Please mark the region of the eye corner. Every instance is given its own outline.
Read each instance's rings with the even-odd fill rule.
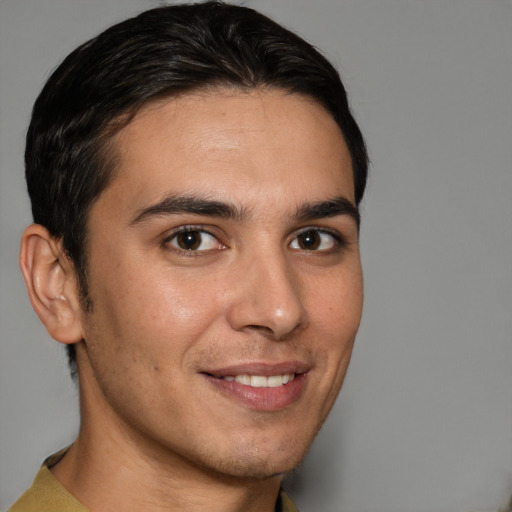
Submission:
[[[290,242],[290,246],[292,249],[306,253],[315,253],[322,254],[338,252],[344,249],[348,244],[347,238],[337,230],[328,227],[308,226],[301,229]]]
[[[170,252],[185,256],[198,256],[227,249],[227,246],[220,240],[218,235],[214,234],[203,226],[193,225],[184,225],[174,229],[163,237],[161,244],[162,248]]]

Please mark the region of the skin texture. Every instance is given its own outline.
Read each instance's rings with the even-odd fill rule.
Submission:
[[[221,90],[190,94],[146,106],[113,140],[119,162],[116,177],[93,205],[88,222],[88,282],[93,311],[85,312],[79,303],[73,271],[57,245],[37,225],[25,233],[26,260],[37,260],[38,250],[46,254],[56,298],[34,306],[52,335],[64,343],[86,340],[77,345],[82,421],[79,439],[52,472],[77,498],[94,511],[115,507],[125,510],[273,510],[282,474],[299,465],[335,400],[345,375],[362,310],[362,283],[357,224],[353,216],[343,211],[312,217],[308,205],[340,199],[354,204],[353,180],[349,154],[338,126],[318,104],[300,96],[272,89],[248,92]],[[241,373],[271,374],[297,371],[296,381],[271,391],[257,391],[211,377]],[[190,199],[223,203],[231,211],[190,212]],[[186,238],[200,243],[189,251],[179,246]],[[175,235],[184,225],[189,234]]]

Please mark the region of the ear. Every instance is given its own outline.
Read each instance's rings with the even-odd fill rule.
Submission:
[[[76,274],[73,265],[62,249],[60,241],[55,240],[43,226],[34,223],[26,229],[22,237],[20,255],[20,267],[25,280],[30,300],[35,311],[51,336],[56,340],[66,345],[80,341],[83,337],[80,320],[81,310]]]

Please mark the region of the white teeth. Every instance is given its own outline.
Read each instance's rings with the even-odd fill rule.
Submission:
[[[283,376],[278,375],[276,376],[271,376],[267,378],[267,386],[270,387],[277,387],[283,385]]]
[[[289,374],[277,375],[266,377],[266,376],[242,374],[234,376],[227,376],[223,377],[224,380],[229,381],[234,381],[241,384],[246,385],[257,388],[264,387],[278,387],[286,384],[292,381],[295,377],[295,373]]]
[[[243,375],[238,375],[235,377],[235,381],[241,384],[247,385],[251,385],[251,378],[250,376],[246,374],[241,374]]]
[[[253,387],[267,387],[268,385],[268,381],[267,377],[263,376],[251,376],[250,379],[250,386]]]

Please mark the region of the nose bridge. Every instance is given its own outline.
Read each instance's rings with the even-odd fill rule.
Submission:
[[[251,251],[244,256],[244,262],[240,267],[237,290],[230,305],[229,320],[234,330],[253,329],[259,329],[270,334],[276,340],[282,339],[295,330],[306,325],[308,321],[302,298],[302,290],[301,283],[282,249],[274,246]]]

